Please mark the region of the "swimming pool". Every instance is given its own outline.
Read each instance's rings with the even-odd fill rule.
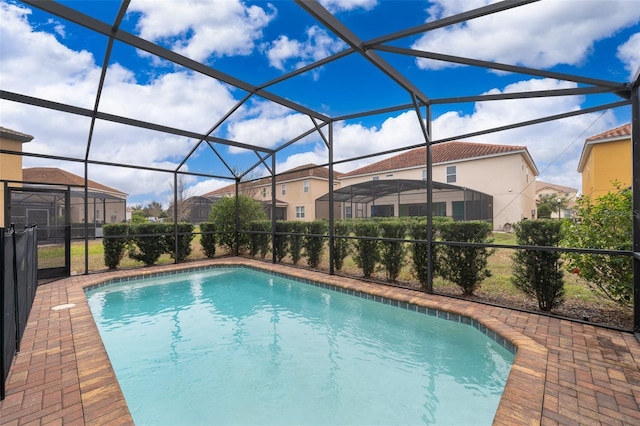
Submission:
[[[498,404],[514,355],[472,326],[405,309],[352,296],[273,275],[242,268],[216,268],[207,270],[108,285],[87,291],[87,298],[124,394],[136,424],[490,424]]]

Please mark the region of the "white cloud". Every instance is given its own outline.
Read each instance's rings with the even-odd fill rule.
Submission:
[[[577,171],[577,165],[584,141],[588,137],[619,125],[611,110],[600,113],[593,113],[466,139],[464,141],[526,146],[541,174],[538,179],[577,188],[581,188],[581,178]],[[432,123],[434,141],[441,139],[566,112],[579,110],[584,99],[578,96],[567,97],[539,98],[476,103],[473,111],[467,113],[450,111],[437,116]],[[336,123],[334,139],[334,159],[340,160],[422,143],[423,138],[415,112],[410,111],[388,118],[379,127],[369,127],[356,123]],[[575,83],[546,79],[534,79],[511,84],[501,90],[495,89],[488,92],[492,94],[533,90],[548,90],[575,87]],[[327,162],[327,150],[318,144],[313,151],[289,157],[281,166],[287,169],[309,163],[323,164]],[[354,161],[336,166],[336,170],[346,172],[380,160],[385,157],[379,156],[374,158]]]
[[[320,3],[328,10],[333,13],[337,13],[343,11],[349,11],[357,9],[367,10],[371,10],[377,5],[378,1],[376,0],[320,0]]]
[[[625,64],[625,68],[629,73],[629,78],[631,79],[635,77],[640,67],[640,33],[636,33],[629,38],[626,42],[618,47],[617,56]]]
[[[306,31],[307,38],[303,41],[293,40],[283,34],[273,42],[265,47],[267,56],[269,60],[270,65],[280,70],[285,71],[285,62],[293,62],[293,68],[297,69],[338,52],[346,48],[346,44],[340,40],[332,37],[323,29],[317,26],[311,26]]]
[[[548,68],[558,64],[569,64],[574,65],[582,63],[594,47],[594,42],[611,36],[620,29],[636,23],[640,20],[640,8],[630,6],[630,1],[593,1],[580,3],[572,1],[551,1],[535,3],[472,20],[465,23],[436,30],[425,34],[412,45],[414,49],[455,55],[479,59],[526,66]],[[477,1],[472,5],[465,1],[437,0],[429,10],[432,20],[490,3]],[[422,68],[440,69],[451,65],[443,62],[418,59],[417,64]]]
[[[246,120],[231,124],[229,130],[231,139],[267,148],[273,148],[278,144],[286,142],[309,130],[313,126],[309,118],[301,114],[290,114],[278,119],[266,118],[262,117]]]
[[[168,45],[171,49],[192,59],[202,61],[214,56],[248,55],[254,50],[256,40],[262,38],[262,31],[277,14],[271,4],[268,10],[255,5],[249,6],[238,0],[230,0],[213,2],[205,0],[192,0],[184,1],[177,7],[176,3],[169,1],[139,0],[131,3],[130,11],[140,13],[137,29],[141,37]]]

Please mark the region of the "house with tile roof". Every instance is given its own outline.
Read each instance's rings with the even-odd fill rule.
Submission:
[[[572,218],[576,205],[576,200],[578,193],[578,189],[557,184],[540,181],[536,181],[536,201],[539,202],[542,196],[548,196],[563,199],[566,203],[566,208],[562,209],[556,216],[557,218],[558,214],[560,218]]]
[[[455,141],[432,145],[432,181],[452,185],[492,196],[492,217],[494,230],[510,230],[512,224],[524,219],[534,218],[536,213],[536,193],[535,180],[539,173],[534,161],[525,146],[487,144]],[[342,175],[340,179],[342,189],[367,181],[391,179],[404,180],[423,180],[427,178],[426,160],[427,156],[426,147],[421,147],[393,156]],[[437,214],[448,216],[458,219],[462,218],[465,205],[463,200],[450,199],[440,201]],[[402,215],[402,207],[389,204],[388,211],[394,210],[394,215]],[[382,207],[378,203],[377,210]]]
[[[22,181],[22,156],[18,154],[22,153],[22,145],[31,141],[34,137],[30,135],[0,126],[0,180],[13,181]],[[5,194],[5,190],[4,185],[0,185],[0,226],[5,226],[5,210],[4,206]],[[16,154],[9,153],[14,151]]]
[[[271,211],[272,200],[275,195],[276,207],[276,219],[310,221],[327,213],[316,211],[316,199],[329,191],[329,170],[325,167],[320,167],[314,164],[306,164],[278,174],[276,178],[275,194],[272,194],[272,178],[265,178],[250,182],[241,182],[239,191],[263,203],[269,217],[271,217]],[[235,195],[235,183],[207,193],[201,197],[210,198]],[[339,180],[342,174],[334,170],[334,190],[341,186]]]
[[[623,186],[630,186],[632,182],[632,165],[631,122],[590,137],[586,139],[582,150],[577,169],[582,177],[582,194],[594,199],[607,193],[616,190],[612,182],[619,181]]]

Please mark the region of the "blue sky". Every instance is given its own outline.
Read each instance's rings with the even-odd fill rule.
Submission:
[[[622,82],[630,81],[640,65],[640,0],[549,0],[426,33],[395,40],[390,45]],[[291,1],[260,2],[231,0],[185,1],[132,1],[120,28],[253,85],[260,85],[344,49],[348,46]],[[19,2],[0,0],[0,89],[86,108],[93,108],[107,42],[105,37]],[[247,94],[242,91],[116,41],[111,57],[99,107],[101,111],[196,132],[205,132]],[[410,96],[357,53],[268,88],[268,91],[332,117],[408,103]],[[540,180],[581,188],[576,166],[585,138],[630,121],[630,106],[466,140],[527,146],[541,173]],[[430,98],[577,87],[576,83],[417,59],[380,51],[380,55]],[[614,94],[443,105],[433,107],[433,137],[438,139],[620,100]],[[320,2],[363,41],[489,4],[484,0],[453,1],[325,0]],[[91,160],[174,169],[198,141],[98,120],[88,155]],[[85,157],[90,119],[46,110],[2,100],[0,104],[0,125],[36,136],[23,150],[78,159]],[[334,126],[335,159],[339,160],[421,143],[421,134],[414,111],[399,112],[339,122]],[[273,149],[311,128],[310,118],[254,95],[213,135]],[[129,203],[147,204],[154,199],[168,205],[173,175],[128,168],[116,169],[91,165],[89,178],[129,193]],[[304,164],[327,162],[326,149],[318,135],[312,135],[284,150],[276,157],[278,171]],[[230,175],[220,160],[208,149],[201,147],[186,161],[181,170],[224,176]],[[81,12],[112,25],[121,3],[119,1],[61,2]],[[258,161],[254,152],[216,144],[216,149],[232,167],[243,170]],[[189,176],[186,181],[190,195],[198,195],[230,183],[224,180]],[[24,166],[55,166],[83,176],[82,163],[24,158]],[[381,158],[346,163],[337,170],[346,171]]]

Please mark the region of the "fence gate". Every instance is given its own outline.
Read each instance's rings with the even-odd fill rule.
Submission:
[[[37,225],[38,257],[38,279],[44,279],[64,277],[70,276],[71,265],[70,224],[70,188],[62,189],[11,187],[5,186],[5,216],[7,224],[14,224],[16,231],[30,226]]]

